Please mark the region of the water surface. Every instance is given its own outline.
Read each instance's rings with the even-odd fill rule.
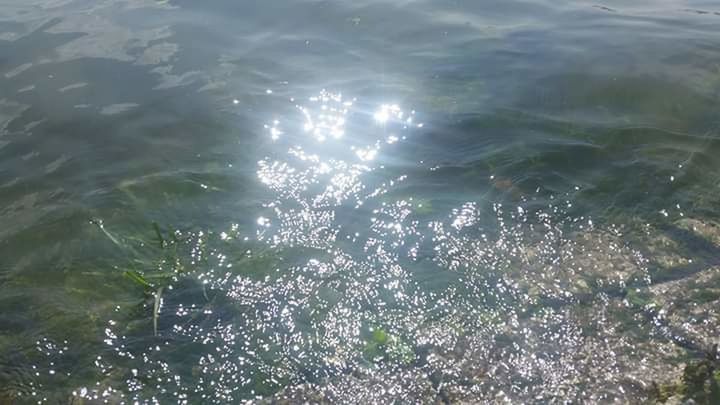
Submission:
[[[0,10],[0,403],[154,403],[235,403],[241,401],[323,401],[343,403],[526,402],[638,402],[685,396],[711,402],[718,391],[712,376],[692,389],[687,366],[716,355],[720,270],[720,134],[720,8],[711,1],[419,1],[168,1],[4,0]]]

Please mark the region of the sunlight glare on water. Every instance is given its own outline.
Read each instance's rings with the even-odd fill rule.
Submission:
[[[469,200],[445,214],[424,209],[419,199],[392,197],[408,176],[383,177],[383,154],[373,161],[342,150],[370,148],[390,154],[404,142],[380,143],[389,137],[412,138],[414,115],[395,105],[380,105],[372,115],[355,114],[341,96],[323,91],[295,110],[303,118],[283,117],[278,122],[305,122],[299,128],[282,128],[290,143],[275,138],[267,157],[258,162],[257,178],[271,192],[251,240],[233,225],[223,231],[182,235],[193,267],[179,274],[160,299],[158,337],[149,342],[126,334],[129,326],[110,320],[104,333],[108,351],[96,359],[95,367],[108,378],[74,390],[75,396],[110,401],[151,402],[158,398],[222,403],[271,395],[293,399],[326,398],[334,402],[363,403],[388,400],[419,401],[429,395],[457,400],[485,397],[510,401],[542,401],[568,397],[600,402],[616,400],[639,388],[625,369],[636,363],[636,378],[642,378],[643,362],[658,362],[636,356],[649,335],[661,333],[667,325],[650,309],[635,308],[615,292],[624,290],[628,282],[639,288],[650,283],[645,257],[625,245],[621,228],[598,229],[590,218],[568,216],[571,192],[542,209],[532,208],[533,196],[512,207]],[[353,126],[370,132],[356,135],[345,128],[348,120],[370,120]],[[627,324],[621,326],[611,314],[628,311]],[[636,335],[617,335],[618,327],[636,329]],[[181,353],[193,353],[178,363],[170,360]]]
[[[0,404],[305,403],[719,403],[720,258],[720,140],[717,113],[720,102],[720,10],[708,0],[561,2],[549,0],[296,2],[156,0],[4,0],[0,10]]]

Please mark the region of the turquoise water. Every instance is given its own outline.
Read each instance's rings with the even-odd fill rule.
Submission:
[[[709,1],[421,1],[165,1],[5,0],[0,9],[0,403],[237,403],[243,401],[357,403],[546,403],[649,402],[682,397],[711,404],[718,396],[717,354],[720,289],[720,7]]]

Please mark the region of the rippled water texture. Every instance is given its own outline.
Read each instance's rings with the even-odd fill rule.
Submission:
[[[0,403],[424,403],[570,403],[720,401],[720,368],[717,351],[720,309],[720,9],[714,1],[481,1],[371,0],[341,1],[4,0],[0,8]]]

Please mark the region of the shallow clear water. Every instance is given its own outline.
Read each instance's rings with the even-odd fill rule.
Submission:
[[[403,1],[359,0],[351,2],[4,0],[0,10],[0,403],[235,403],[242,400],[358,403],[513,402],[633,402],[658,400],[674,383],[687,385],[677,396],[693,397],[686,365],[716,355],[720,270],[720,7],[712,1]],[[699,401],[717,399],[717,374]]]

